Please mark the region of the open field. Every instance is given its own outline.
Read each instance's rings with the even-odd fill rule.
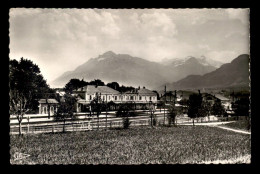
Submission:
[[[47,134],[24,135],[21,137],[14,135],[10,135],[10,146],[11,164],[143,164],[165,164],[188,163],[208,163],[212,162],[235,163],[250,163],[251,149],[251,136],[228,131],[212,127],[200,126],[157,127],[153,129],[146,126],[140,126],[138,127],[132,127],[128,130],[88,131]],[[13,154],[17,152],[31,155],[24,159],[14,160]]]

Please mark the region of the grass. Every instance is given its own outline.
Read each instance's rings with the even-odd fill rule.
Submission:
[[[248,131],[248,123],[249,125],[248,120],[240,120],[230,123],[228,123],[222,126],[224,126],[230,128],[232,128],[242,130]]]
[[[200,126],[156,127],[155,129],[146,126],[144,127],[135,127],[125,130],[94,131],[84,132],[73,132],[54,134],[45,134],[25,135],[21,137],[14,135],[10,135],[10,144],[11,164],[165,164],[188,163],[206,163],[217,161],[229,161],[232,163],[246,162],[239,159],[247,157],[246,161],[250,163],[251,147],[251,139],[249,135],[240,134],[212,127]],[[25,159],[14,160],[12,154],[16,152],[24,153],[31,155]]]

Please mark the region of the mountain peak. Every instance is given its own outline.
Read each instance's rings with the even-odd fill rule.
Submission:
[[[206,60],[207,59],[203,54],[200,58],[203,60]]]
[[[117,55],[115,53],[111,51],[108,51],[104,53],[100,56],[108,57]]]
[[[243,54],[234,59],[231,63],[228,63],[224,64],[219,68],[214,71],[205,74],[201,76],[187,76],[187,77],[175,82],[168,86],[174,87],[177,89],[186,89],[191,88],[189,89],[210,88],[220,88],[228,87],[243,86],[248,87],[249,83],[249,63],[248,65],[249,59],[249,55],[245,54]]]
[[[198,60],[194,57],[189,57],[187,61],[185,62],[190,63],[198,63]]]

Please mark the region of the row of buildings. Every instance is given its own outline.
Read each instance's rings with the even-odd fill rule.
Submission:
[[[84,112],[89,111],[90,107],[89,107],[91,102],[94,98],[98,96],[103,102],[108,103],[113,103],[115,106],[121,103],[130,103],[134,104],[134,109],[147,109],[151,104],[155,106],[155,108],[162,102],[171,103],[169,102],[174,102],[176,107],[182,107],[187,110],[187,106],[183,105],[182,100],[188,100],[190,93],[176,92],[172,92],[168,91],[167,93],[163,93],[159,94],[144,87],[142,88],[138,88],[122,93],[118,91],[107,86],[102,86],[88,85],[73,91],[73,95],[77,97],[76,110],[78,112]],[[232,100],[219,94],[202,93],[203,100],[209,102],[213,105],[215,101],[219,100],[222,104],[228,114],[232,114]],[[40,99],[39,102],[39,114],[47,114],[50,109],[50,114],[54,114],[55,111],[57,111],[58,101],[54,99]],[[60,93],[61,97],[64,93]]]
[[[78,97],[77,106],[77,112],[81,112],[87,110],[88,106],[93,99],[98,96],[102,101],[106,103],[110,103],[113,102],[114,104],[127,103],[132,103],[135,105],[135,109],[140,109],[147,108],[151,103],[155,105],[156,105],[157,101],[157,93],[145,88],[146,87],[136,89],[122,93],[107,86],[101,86],[89,85],[78,89],[73,93]]]
[[[107,86],[102,86],[88,85],[73,91],[73,95],[77,97],[76,111],[79,112],[83,112],[89,110],[89,106],[92,100],[96,97],[100,97],[103,102],[108,103],[120,104],[121,103],[133,103],[135,107],[135,109],[145,109],[152,104],[156,107],[157,101],[157,93],[145,88],[145,87],[132,90],[122,93]],[[50,112],[52,115],[56,109],[57,111],[58,101],[54,99],[41,99],[39,102],[39,114],[47,114],[48,108],[49,106],[50,108]]]

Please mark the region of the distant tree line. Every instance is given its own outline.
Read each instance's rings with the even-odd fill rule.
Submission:
[[[131,86],[126,86],[122,85],[120,86],[117,82],[113,82],[105,84],[102,80],[98,79],[93,80],[89,82],[87,82],[82,79],[82,80],[74,78],[75,79],[71,79],[65,86],[64,89],[66,93],[70,93],[70,95],[73,91],[88,85],[102,86],[106,86],[105,85],[120,92],[125,92],[130,90],[134,90],[135,88]]]

